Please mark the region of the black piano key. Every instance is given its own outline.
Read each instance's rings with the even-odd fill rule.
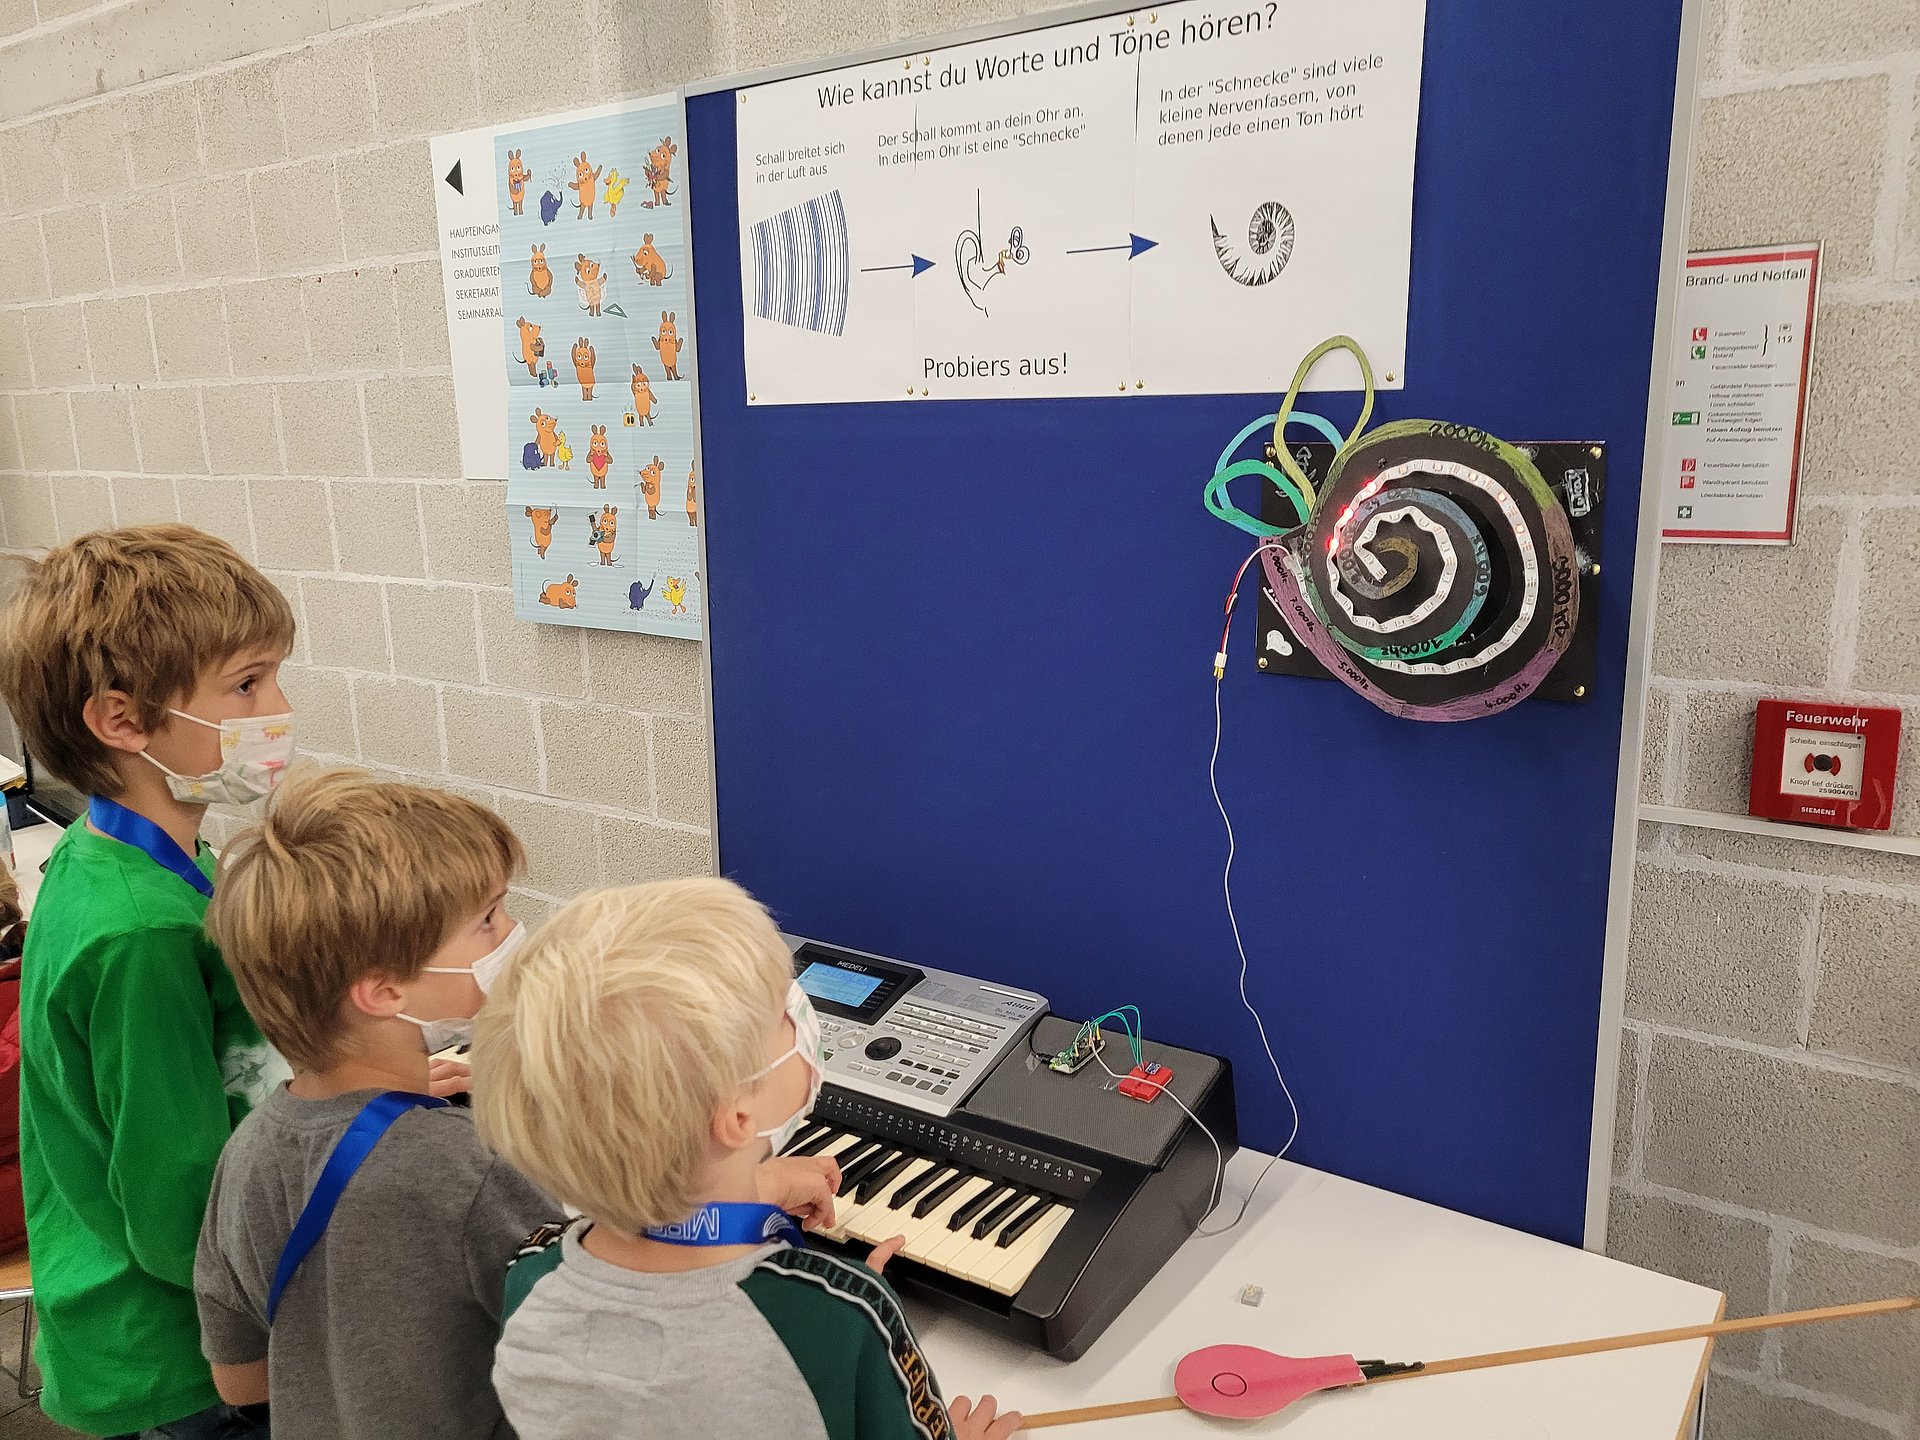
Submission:
[[[856,1201],[861,1204],[868,1203],[897,1178],[905,1168],[919,1158],[911,1152],[903,1152],[869,1173],[855,1191]]]
[[[940,1207],[969,1177],[964,1171],[954,1170],[950,1177],[925,1193],[916,1204],[913,1213],[915,1219],[924,1218]]]
[[[951,1167],[937,1162],[897,1190],[889,1199],[889,1209],[901,1209],[930,1185],[951,1172]]]
[[[811,1153],[805,1146],[816,1138],[824,1142],[828,1134],[832,1133],[833,1127],[819,1124],[809,1124],[796,1135],[795,1140],[784,1153],[791,1155],[798,1155]]]
[[[841,1170],[843,1178],[851,1168],[882,1148],[881,1142],[864,1140],[840,1153],[836,1158]],[[844,1194],[846,1190],[842,1189],[839,1193]]]
[[[975,1240],[985,1239],[1024,1202],[1030,1198],[1028,1192],[1015,1190],[981,1216],[975,1223],[971,1233]]]
[[[1055,1203],[1045,1195],[1035,1197],[1035,1201],[1002,1229],[994,1243],[999,1247],[1008,1247],[1049,1212]]]
[[[883,1144],[876,1147],[849,1167],[843,1170],[842,1181],[837,1193],[843,1197],[848,1195],[873,1172],[890,1162],[899,1152]]]
[[[826,1126],[816,1135],[800,1144],[788,1153],[795,1156],[812,1155],[822,1150],[846,1133],[831,1126]]]
[[[947,1223],[947,1228],[952,1231],[958,1231],[1008,1191],[1012,1187],[996,1183],[989,1186],[957,1210]]]

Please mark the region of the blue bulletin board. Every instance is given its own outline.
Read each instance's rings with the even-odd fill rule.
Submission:
[[[1276,397],[1241,395],[750,405],[745,380],[735,84],[687,99],[719,851],[721,868],[765,899],[787,931],[1034,988],[1076,1018],[1132,1002],[1151,1037],[1233,1058],[1243,1142],[1269,1151],[1285,1140],[1289,1116],[1235,988],[1238,965],[1221,891],[1226,839],[1207,784],[1221,600],[1247,541],[1205,514],[1199,496],[1223,442]],[[1642,466],[1667,222],[1681,7],[1672,0],[1546,0],[1530,6],[1435,0],[1428,6],[1416,158],[1405,389],[1382,391],[1375,417],[1455,419],[1513,439],[1594,438],[1607,442],[1609,483],[1593,695],[1583,705],[1532,700],[1481,722],[1432,726],[1388,717],[1339,684],[1258,674],[1252,604],[1241,604],[1224,688],[1219,780],[1239,838],[1233,893],[1251,964],[1248,981],[1305,1118],[1291,1159],[1575,1244],[1584,1232],[1623,712],[1639,713],[1627,665]],[[1350,425],[1357,398],[1320,394],[1311,407]]]

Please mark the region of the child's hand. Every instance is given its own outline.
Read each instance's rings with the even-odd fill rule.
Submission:
[[[997,1403],[994,1396],[984,1394],[976,1404],[965,1397],[956,1397],[949,1407],[955,1440],[1006,1440],[1020,1429],[1023,1416],[1017,1411],[1009,1411],[996,1416]]]
[[[471,1068],[467,1064],[453,1060],[431,1060],[429,1066],[429,1079],[428,1094],[438,1098],[446,1098],[456,1094],[472,1092]]]
[[[868,1268],[877,1275],[881,1273],[889,1260],[901,1250],[905,1242],[905,1237],[897,1235],[874,1246],[867,1261]]]
[[[836,1161],[828,1156],[774,1157],[762,1163],[757,1171],[757,1189],[763,1203],[775,1205],[800,1219],[804,1228],[816,1229],[830,1221],[833,1215],[835,1194],[841,1182],[841,1171]]]

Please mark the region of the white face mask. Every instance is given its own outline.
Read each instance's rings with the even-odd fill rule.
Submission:
[[[465,967],[424,967],[426,973],[471,974],[483,994],[488,994],[503,974],[508,960],[526,939],[526,926],[517,924],[494,949]]]
[[[277,786],[294,754],[295,738],[292,713],[211,722],[178,710],[169,710],[172,715],[220,732],[221,764],[212,771],[198,776],[183,775],[170,769],[148,751],[141,754],[166,774],[170,795],[182,803],[246,805],[265,797]]]
[[[448,1048],[471,1043],[474,1025],[472,1017],[423,1020],[400,1012],[396,1018],[417,1026],[422,1033],[423,1049],[429,1055],[435,1055]]]
[[[769,1139],[773,1155],[780,1153],[804,1124],[824,1082],[824,1072],[820,1058],[821,1034],[819,1020],[809,997],[796,979],[790,983],[785,1012],[795,1027],[795,1044],[775,1060],[748,1078],[750,1083],[770,1074],[794,1055],[802,1056],[813,1073],[808,1098],[793,1115],[779,1125],[756,1133],[758,1137]]]

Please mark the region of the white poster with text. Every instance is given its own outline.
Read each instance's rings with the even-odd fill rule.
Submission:
[[[1404,384],[1413,176],[1425,17],[1424,0],[1271,0],[1229,12],[1190,1],[772,83],[737,92],[745,373],[750,404],[809,404],[897,399],[1268,392],[1284,389],[1299,358],[1331,333],[1355,336],[1386,389]],[[1315,375],[1323,387],[1355,386],[1357,370],[1326,365]]]
[[[1663,472],[1663,539],[1669,542],[1783,544],[1792,541],[1818,296],[1820,245],[1806,244],[1694,252],[1687,257],[1678,303]]]

